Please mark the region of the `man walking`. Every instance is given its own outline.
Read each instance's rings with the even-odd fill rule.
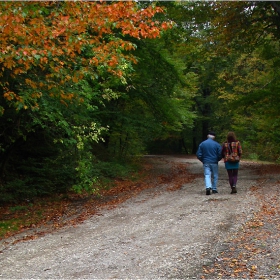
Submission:
[[[203,141],[199,146],[196,155],[199,160],[203,163],[204,174],[206,193],[206,195],[211,195],[211,189],[213,194],[214,194],[218,193],[217,189],[218,175],[218,163],[222,158],[222,149],[221,145],[214,140],[216,135],[213,131],[210,131],[207,136],[207,140]]]

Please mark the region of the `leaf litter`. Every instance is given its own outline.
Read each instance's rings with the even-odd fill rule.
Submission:
[[[269,165],[257,165],[255,172],[260,176],[257,186],[251,187],[251,190],[257,198],[258,202],[261,206],[260,210],[254,213],[254,217],[243,224],[241,228],[236,232],[234,232],[224,244],[223,249],[219,254],[211,265],[204,266],[199,278],[204,279],[274,279],[280,277],[280,201],[279,196],[280,194],[279,183],[280,166],[268,164]]]

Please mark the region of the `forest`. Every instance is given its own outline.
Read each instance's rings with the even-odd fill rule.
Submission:
[[[101,189],[111,186],[113,178],[128,178],[139,166],[139,159],[146,154],[194,154],[200,142],[206,138],[208,130],[214,130],[217,135],[216,139],[220,144],[224,141],[228,131],[234,131],[242,144],[243,158],[280,163],[280,78],[280,3],[275,1],[80,1],[0,1],[0,193],[0,204],[8,203],[70,192],[96,194]]]

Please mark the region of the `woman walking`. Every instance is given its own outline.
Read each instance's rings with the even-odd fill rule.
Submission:
[[[233,194],[237,193],[237,189],[236,187],[238,175],[239,164],[239,160],[237,161],[230,161],[230,155],[233,155],[233,157],[237,157],[238,156],[240,160],[242,153],[242,149],[240,141],[238,141],[234,132],[228,132],[227,137],[227,141],[224,142],[222,146],[222,156],[224,159],[225,167],[227,171],[228,175],[229,182],[231,189],[231,194]]]

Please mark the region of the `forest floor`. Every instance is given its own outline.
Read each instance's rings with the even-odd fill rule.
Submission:
[[[239,170],[238,193],[231,195],[224,164],[220,162],[218,194],[205,195],[202,164],[193,156],[145,156],[144,161],[144,176],[134,181],[118,181],[116,188],[106,191],[99,197],[73,199],[57,206],[46,204],[44,215],[49,212],[48,218],[21,228],[20,232],[8,234],[0,240],[0,279],[63,279],[186,279],[190,278],[195,279],[272,279],[280,278],[280,168],[276,165],[243,161]],[[12,216],[4,209],[0,209],[1,220]]]

